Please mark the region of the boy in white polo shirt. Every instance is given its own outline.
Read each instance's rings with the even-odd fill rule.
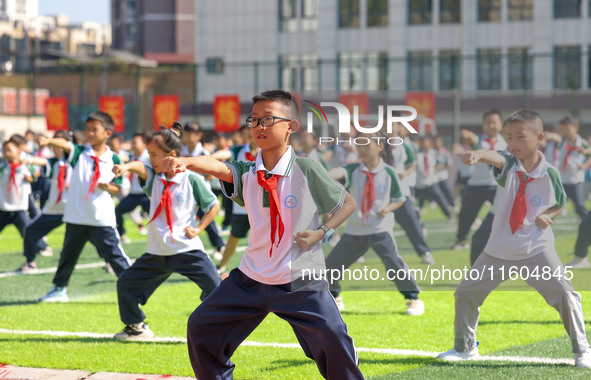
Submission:
[[[535,111],[519,110],[510,115],[506,121],[508,149],[512,155],[501,156],[495,151],[465,153],[463,159],[465,163],[473,165],[480,161],[494,166],[497,183],[504,188],[494,217],[491,235],[483,252],[474,263],[473,269],[482,275],[477,280],[463,279],[455,293],[455,347],[437,357],[443,360],[455,361],[466,359],[479,359],[476,332],[480,307],[490,292],[511,275],[509,267],[528,275],[523,279],[533,287],[559,312],[565,328],[571,340],[576,366],[591,369],[591,351],[587,342],[580,294],[574,291],[568,275],[561,263],[554,246],[554,236],[551,228],[552,220],[560,211],[567,201],[558,171],[546,161],[544,155],[536,149],[543,137],[543,125],[541,117]]]
[[[168,158],[164,161],[165,170],[172,171],[192,170],[220,178],[224,192],[247,210],[251,226],[249,245],[242,258],[241,263],[195,311],[188,320],[188,342],[190,359],[197,378],[204,379],[231,379],[234,367],[230,359],[235,350],[271,311],[291,324],[306,355],[314,359],[322,375],[330,379],[364,379],[357,365],[357,353],[325,280],[310,281],[300,290],[294,288],[303,283],[303,269],[319,261],[324,264],[324,257],[320,243],[334,233],[334,229],[348,218],[356,208],[356,202],[318,163],[306,158],[297,158],[288,142],[290,134],[298,128],[297,103],[290,93],[280,90],[265,91],[254,97],[251,115],[247,120],[256,143],[262,148],[254,162],[235,162],[224,164],[210,157]],[[324,225],[319,227],[319,214],[328,213],[333,215]]]
[[[65,208],[63,220],[66,225],[66,230],[58,267],[53,280],[54,287],[39,301],[46,302],[69,302],[66,287],[73,272],[77,261],[87,241],[92,243],[101,257],[107,261],[118,276],[131,264],[121,246],[120,237],[116,230],[115,206],[112,196],[120,191],[122,180],[112,173],[113,165],[122,163],[106,144],[113,132],[114,123],[109,115],[101,111],[96,111],[88,115],[86,122],[88,147],[71,143],[64,139],[46,139],[41,143],[61,148],[67,156],[67,161],[73,168],[70,184],[68,201]]]

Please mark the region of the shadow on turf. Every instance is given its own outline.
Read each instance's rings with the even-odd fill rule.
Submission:
[[[479,326],[486,325],[492,325],[515,324],[524,324],[531,325],[529,324],[540,325],[553,325],[555,324],[562,325],[562,322],[560,320],[556,320],[548,321],[550,320],[542,321],[538,321],[518,320],[500,320],[496,321],[480,321],[478,322]],[[587,320],[586,323],[590,323]]]
[[[7,306],[12,306],[29,305],[39,303],[38,301],[34,300],[30,300],[26,301],[4,301],[0,302],[0,307]]]
[[[110,337],[80,337],[72,336],[70,337],[31,337],[20,339],[0,338],[0,342],[30,342],[53,343],[64,343],[73,342],[94,344],[97,342],[111,342],[119,344],[138,344],[163,345],[186,345],[186,342],[166,342],[144,341],[137,340],[133,341],[122,341],[116,340]]]

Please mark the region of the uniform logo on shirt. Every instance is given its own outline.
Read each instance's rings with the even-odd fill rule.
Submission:
[[[180,192],[182,193],[178,193],[176,197],[177,202],[180,204],[184,203],[186,201],[186,197],[184,193]]]
[[[384,183],[381,183],[377,185],[377,191],[380,193],[384,193],[386,191],[387,187],[388,186]]]
[[[297,198],[296,197],[292,195],[288,195],[284,200],[284,204],[286,208],[291,209],[295,208],[297,206],[298,202]]]
[[[535,207],[540,205],[542,200],[540,196],[536,195],[530,198],[530,204]]]

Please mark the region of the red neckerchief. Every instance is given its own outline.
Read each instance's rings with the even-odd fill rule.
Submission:
[[[90,156],[90,158],[94,160],[94,169],[89,188],[86,198],[87,201],[89,197],[96,187],[99,179],[100,177],[100,160],[98,157],[94,156]]]
[[[269,178],[266,178],[265,173],[262,169],[257,172],[257,178],[259,185],[265,189],[269,195],[271,230],[271,242],[270,257],[272,257],[272,253],[275,245],[275,237],[278,226],[279,230],[279,240],[277,243],[278,246],[284,233],[284,225],[282,219],[279,200],[277,192],[277,185],[280,175],[273,175]]]
[[[172,221],[172,201],[170,189],[172,182],[169,182],[162,178],[161,180],[164,186],[163,194],[162,195],[161,200],[152,218],[148,224],[152,222],[160,213],[163,207],[164,207],[166,218],[167,224],[170,230],[172,243],[174,243]]]
[[[534,180],[536,178],[530,177],[525,183],[523,180],[523,172],[519,171],[517,172],[519,179],[519,188],[514,200],[510,216],[510,225],[513,235],[523,224],[523,222],[527,213],[527,209],[525,191],[527,184]]]
[[[367,180],[365,184],[361,208],[362,206],[362,219],[364,224],[366,223],[368,218],[369,212],[374,202],[375,198],[375,185],[374,176],[378,173],[371,173],[366,170],[362,171],[366,174]]]

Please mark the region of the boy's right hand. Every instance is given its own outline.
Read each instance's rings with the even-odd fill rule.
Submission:
[[[476,154],[472,151],[468,151],[463,154],[462,159],[464,164],[472,166],[478,163],[478,158]]]
[[[127,169],[125,164],[121,165],[116,165],[118,164],[114,165],[112,171],[115,175],[116,177],[120,177],[121,176],[127,172]]]
[[[40,135],[37,140],[38,143],[41,148],[43,148],[47,146],[49,142],[49,139],[47,137]]]
[[[165,157],[162,161],[162,171],[172,173],[178,173],[185,172],[187,169],[185,164],[178,158],[168,156],[170,157]]]

